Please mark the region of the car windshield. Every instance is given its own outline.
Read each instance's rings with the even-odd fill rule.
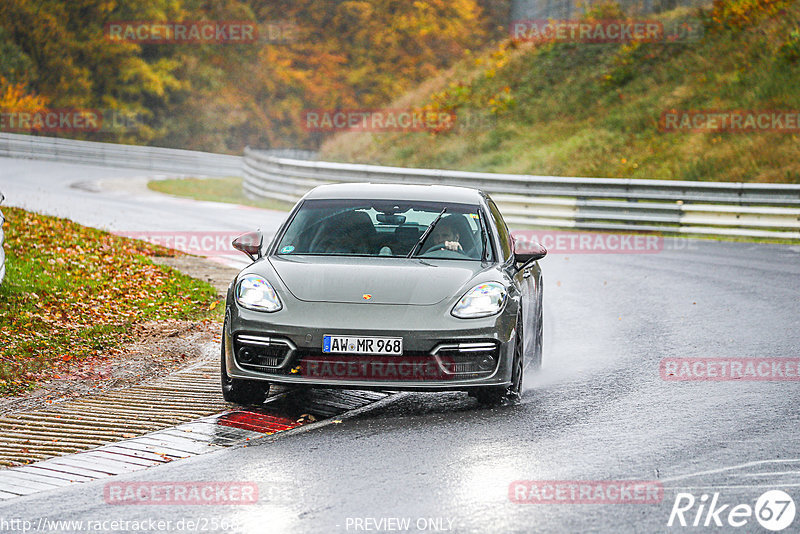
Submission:
[[[484,230],[478,205],[433,202],[349,200],[308,200],[303,203],[290,223],[277,248],[279,255],[324,255],[339,256],[416,257],[461,260],[481,260],[484,256]],[[432,229],[420,244],[421,238],[433,223]]]

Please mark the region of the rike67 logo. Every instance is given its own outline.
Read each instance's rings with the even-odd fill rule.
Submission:
[[[677,493],[667,525],[669,527],[677,526],[684,527],[730,527],[737,528],[749,525],[748,531],[753,531],[752,521],[753,517],[765,529],[776,532],[784,530],[793,523],[796,513],[795,503],[790,495],[780,490],[770,490],[760,496],[753,507],[748,504],[734,504],[720,502],[720,494],[715,492],[712,496],[705,494],[701,495],[699,499],[689,493]]]

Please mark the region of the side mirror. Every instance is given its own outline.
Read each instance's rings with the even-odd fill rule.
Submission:
[[[538,243],[533,243],[525,248],[529,249],[524,253],[515,253],[515,262],[519,265],[518,270],[523,270],[529,264],[535,261],[537,261],[543,258],[547,255],[547,249],[542,245]]]
[[[232,245],[235,249],[240,251],[248,255],[252,261],[262,257],[261,250],[263,239],[263,234],[259,231],[245,233],[233,240]]]

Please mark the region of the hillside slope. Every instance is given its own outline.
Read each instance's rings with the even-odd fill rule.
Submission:
[[[479,125],[434,133],[343,133],[325,142],[322,153],[325,159],[394,165],[550,175],[645,178],[658,179],[800,183],[800,129],[729,131],[666,131],[658,125],[663,113],[673,110],[800,110],[800,8],[797,1],[751,0],[727,0],[703,11],[680,9],[657,16],[666,25],[680,20],[695,21],[703,29],[701,38],[680,42],[607,44],[504,42],[498,49],[477,59],[461,63],[446,76],[433,80],[398,101],[404,104],[451,110],[463,118],[482,114],[492,120],[477,121]],[[588,16],[599,20],[621,17],[613,4],[607,4]]]

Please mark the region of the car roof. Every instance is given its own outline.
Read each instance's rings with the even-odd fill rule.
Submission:
[[[430,185],[392,184],[358,183],[342,183],[318,186],[306,195],[305,199],[357,199],[380,200],[394,200],[448,202],[470,204],[479,204],[483,192],[477,189],[453,186]]]

